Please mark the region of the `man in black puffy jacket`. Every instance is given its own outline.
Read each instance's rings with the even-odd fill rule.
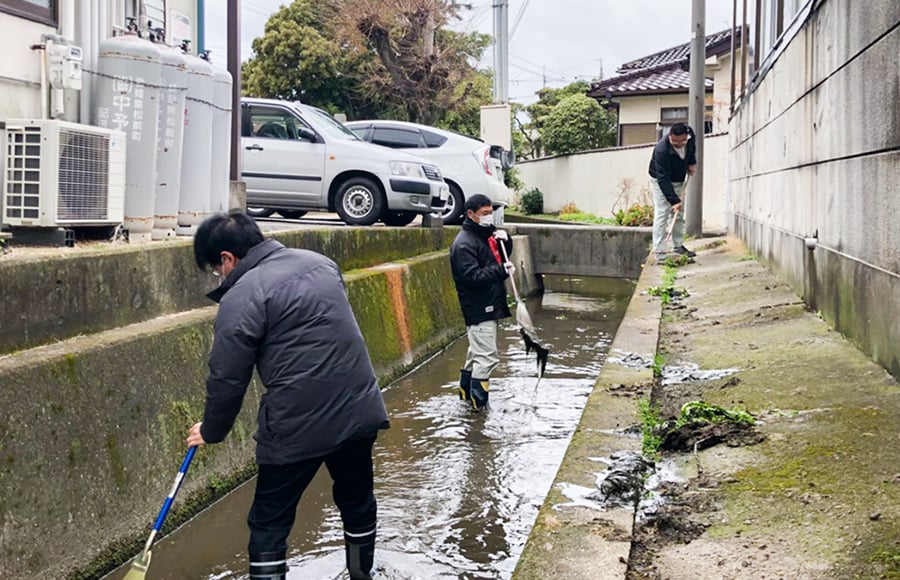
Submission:
[[[497,334],[498,320],[510,316],[504,280],[514,273],[513,264],[505,261],[499,244],[504,244],[508,255],[512,254],[512,243],[507,233],[494,227],[492,202],[486,195],[476,194],[466,199],[466,218],[459,233],[451,246],[450,257],[453,276],[466,326],[469,345],[464,366],[460,372],[460,399],[470,401],[474,409],[480,410],[487,406],[489,397],[489,376],[499,363],[499,354],[497,346]]]
[[[190,446],[221,442],[234,425],[255,366],[265,390],[259,405],[256,456],[259,470],[254,499],[248,518],[251,580],[277,580],[286,578],[287,538],[293,526],[298,500],[323,462],[334,480],[333,495],[343,521],[347,565],[351,579],[369,579],[375,553],[376,502],[373,492],[372,449],[378,430],[389,427],[386,409],[363,338],[350,307],[339,268],[332,260],[311,251],[286,248],[276,240],[264,238],[254,220],[240,212],[213,215],[200,225],[194,239],[195,259],[200,270],[210,267],[223,283],[207,296],[219,303],[210,355],[204,420],[191,428],[187,441]]]
[[[683,123],[677,123],[671,127],[666,135],[659,141],[654,149],[649,168],[650,182],[654,200],[653,251],[658,262],[664,260],[667,254],[667,232],[673,219],[672,232],[673,252],[693,258],[696,254],[683,246],[684,220],[683,195],[688,175],[694,175],[697,166],[695,136],[692,128]]]

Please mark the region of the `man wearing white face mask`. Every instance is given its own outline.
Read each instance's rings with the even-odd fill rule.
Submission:
[[[489,376],[499,363],[499,354],[497,346],[497,321],[510,316],[504,280],[513,274],[515,269],[512,263],[504,261],[498,244],[503,243],[508,257],[512,252],[512,243],[506,231],[497,230],[493,224],[492,201],[485,195],[477,194],[468,198],[465,205],[466,218],[450,249],[450,261],[455,284],[466,326],[469,345],[464,366],[461,370],[459,392],[461,399],[471,403],[475,410],[480,410],[487,406],[489,395]]]

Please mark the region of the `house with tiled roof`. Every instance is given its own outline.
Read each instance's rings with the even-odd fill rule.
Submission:
[[[690,42],[623,63],[617,70],[618,76],[592,83],[588,96],[595,98],[605,107],[616,110],[618,121],[618,146],[650,143],[657,141],[668,127],[679,122],[687,122],[690,84]],[[706,132],[719,132],[727,130],[731,83],[730,69],[732,30],[728,29],[707,36],[705,69],[706,75]],[[740,46],[740,29],[734,42]]]

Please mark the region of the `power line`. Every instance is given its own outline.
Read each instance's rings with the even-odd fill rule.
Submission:
[[[511,62],[509,66],[514,67],[520,70],[541,76],[543,76],[544,72],[540,70],[537,70]]]
[[[525,63],[538,67],[552,73],[559,75],[564,75],[564,72],[546,67],[546,65],[534,62],[520,56],[511,54],[511,58],[514,58]]]
[[[523,17],[528,5],[530,0],[524,0],[524,1],[519,11],[516,16],[510,35],[510,43],[514,37],[520,23]]]

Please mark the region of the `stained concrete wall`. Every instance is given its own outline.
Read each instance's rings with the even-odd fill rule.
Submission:
[[[190,243],[177,242],[150,247],[100,250],[35,260],[5,260],[2,265],[4,301],[19,304],[4,311],[5,330],[35,338],[43,309],[71,314],[73,325],[62,325],[79,336],[0,356],[0,541],[0,577],[91,578],[138,552],[184,452],[183,441],[187,429],[202,416],[206,364],[216,307],[206,307],[201,295],[214,281],[192,270]],[[275,234],[288,245],[312,248],[332,256],[344,269],[349,298],[382,385],[461,334],[464,328],[445,249],[458,229],[404,230],[339,230]],[[525,296],[542,288],[534,270],[561,271],[551,242],[564,239],[591,250],[567,266],[568,274],[633,276],[645,254],[650,232],[623,228],[549,228],[515,225],[508,228],[514,235],[518,287]],[[167,526],[172,528],[252,474],[256,406],[262,387],[254,380],[237,423],[227,441],[200,451]],[[571,259],[575,250],[562,248],[562,256]],[[44,342],[62,334],[39,334]],[[112,311],[135,309],[122,315]]]
[[[91,577],[111,562],[121,562],[139,549],[143,529],[153,520],[185,450],[183,442],[187,429],[202,416],[207,353],[210,347],[215,306],[159,318],[0,357],[0,408],[4,409],[0,425],[0,577],[73,577]],[[378,373],[385,381],[459,335],[464,327],[451,279],[447,253],[443,251],[373,268],[347,272],[345,276],[350,300]],[[229,489],[253,461],[255,413],[261,388],[254,380],[236,426],[226,442],[202,449],[192,467],[170,525],[176,524],[206,500]]]
[[[900,164],[900,68],[896,65],[900,47],[900,3],[893,0],[873,0],[864,7],[850,0],[829,0],[817,3],[807,22],[781,53],[732,119],[728,194],[725,202],[730,230],[739,235],[756,254],[782,276],[815,309],[859,347],[896,376],[900,376],[900,321],[893,313],[900,311]],[[815,249],[806,249],[805,237],[817,238]]]
[[[82,334],[96,332],[208,305],[204,296],[215,284],[214,278],[197,270],[190,241],[174,241],[149,248],[132,246],[118,247],[105,245],[86,250],[60,250],[59,254],[36,257],[14,248],[10,254],[0,258],[0,285],[3,295],[0,305],[0,354],[44,344]],[[447,248],[457,232],[450,228],[405,228],[361,229],[346,228],[323,230],[298,230],[277,233],[273,236],[289,247],[298,247],[317,251],[335,259],[345,271]]]
[[[519,234],[528,236],[535,274],[556,274],[624,278],[636,278],[640,276],[642,265],[646,259],[652,239],[651,228],[640,228],[605,226],[577,226],[563,225],[559,226],[516,224],[515,231]]]
[[[517,166],[526,191],[537,187],[543,194],[545,212],[557,212],[564,205],[574,203],[580,210],[602,217],[614,217],[614,212],[641,200],[652,204],[648,171],[653,145],[644,146],[622,147],[520,162]],[[724,203],[726,180],[725,172],[728,149],[728,135],[706,136],[704,148],[704,187],[702,224],[705,231],[724,230],[726,226]]]

